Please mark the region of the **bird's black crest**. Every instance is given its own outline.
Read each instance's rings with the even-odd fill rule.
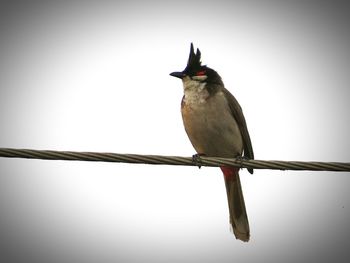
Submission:
[[[173,72],[169,75],[182,79],[187,76],[191,78],[195,76],[207,76],[201,80],[195,79],[198,81],[220,85],[224,85],[218,73],[214,70],[206,66],[201,64],[201,53],[198,47],[195,54],[194,50],[193,43],[191,43],[189,56],[186,68],[181,72]],[[206,89],[210,89],[209,85]]]
[[[194,51],[193,43],[191,43],[189,58],[188,60],[187,67],[188,68],[194,69],[202,67],[201,66],[201,53],[199,49],[197,48],[196,54]]]

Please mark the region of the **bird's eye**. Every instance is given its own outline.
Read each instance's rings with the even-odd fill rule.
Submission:
[[[206,74],[206,71],[204,70],[202,71],[200,71],[195,74],[198,76],[202,76]]]

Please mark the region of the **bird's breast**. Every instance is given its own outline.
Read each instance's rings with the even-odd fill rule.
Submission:
[[[238,155],[242,154],[243,148],[242,136],[236,121],[231,113],[227,100],[222,92],[218,91],[215,94],[200,98],[192,97],[185,93],[182,102],[181,111],[186,132],[193,146],[198,153],[208,155],[206,156],[229,157],[235,157]]]

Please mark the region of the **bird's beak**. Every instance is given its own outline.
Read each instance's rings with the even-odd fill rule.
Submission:
[[[182,72],[174,72],[170,73],[171,76],[176,77],[181,79],[185,77],[185,74]]]

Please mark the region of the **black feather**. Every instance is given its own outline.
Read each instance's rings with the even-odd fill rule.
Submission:
[[[197,47],[197,50],[195,54],[194,50],[193,43],[191,43],[190,52],[188,61],[186,69],[193,69],[191,70],[199,69],[201,66],[201,53]]]
[[[201,64],[201,53],[198,47],[195,53],[194,50],[193,43],[191,43],[189,56],[186,68],[183,71],[183,73],[191,77],[196,75],[199,71],[204,71],[208,78],[205,81],[205,82],[214,84],[223,85],[221,78],[218,73],[214,70],[206,66]]]

